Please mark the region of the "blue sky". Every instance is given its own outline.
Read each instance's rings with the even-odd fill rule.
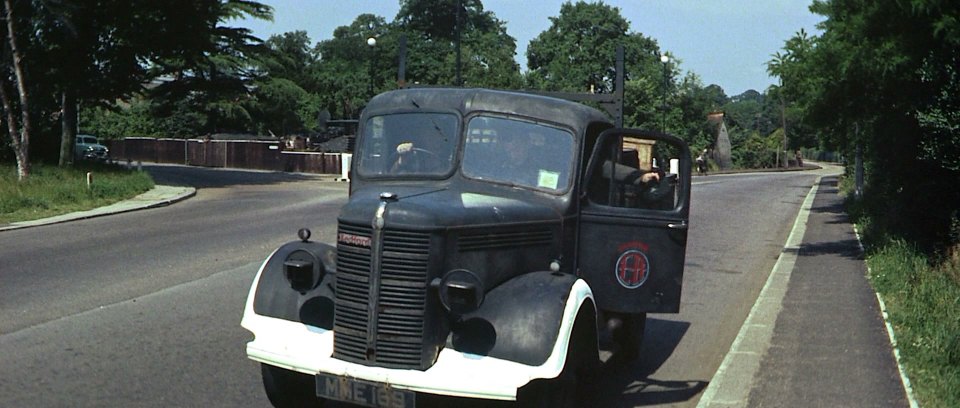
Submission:
[[[661,48],[680,59],[682,70],[697,73],[705,85],[719,84],[730,97],[752,88],[761,92],[777,81],[767,75],[765,63],[801,28],[812,34],[819,34],[815,27],[822,18],[809,12],[808,7],[813,0],[608,0],[602,3],[620,8],[620,12],[631,24],[631,30],[657,40]],[[274,34],[305,29],[313,42],[329,39],[336,27],[350,24],[361,13],[373,13],[392,22],[399,9],[399,0],[259,0],[274,8],[274,22],[252,20],[232,21],[230,25],[247,27],[264,40]],[[506,23],[508,34],[517,39],[517,62],[525,68],[527,43],[550,26],[549,17],[558,17],[561,5],[567,0],[483,0],[484,8]]]

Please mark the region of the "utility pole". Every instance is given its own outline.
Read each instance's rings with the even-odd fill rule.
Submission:
[[[662,115],[661,132],[666,133],[666,126],[667,104],[666,100],[667,96],[668,88],[668,69],[669,57],[665,54],[661,54],[660,59],[663,65],[663,84],[662,105],[661,107],[662,111]]]
[[[463,84],[461,74],[461,30],[462,32],[461,23],[461,10],[463,6],[462,0],[458,0],[457,3],[455,27],[456,35],[456,86],[461,87]]]
[[[783,163],[783,167],[787,167],[788,160],[787,151],[788,142],[787,141],[787,127],[785,117],[785,100],[782,93],[780,97],[781,103],[781,112],[783,135],[783,144],[782,151],[784,152]]]

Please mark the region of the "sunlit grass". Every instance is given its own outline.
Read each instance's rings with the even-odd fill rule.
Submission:
[[[867,250],[866,259],[871,271],[870,279],[874,287],[884,300],[890,322],[894,328],[902,361],[917,398],[923,407],[960,407],[960,354],[960,244],[933,259],[909,243],[891,236],[882,226],[863,213],[863,203],[850,199],[847,207],[862,233]],[[852,190],[850,182],[840,184],[845,191]]]
[[[0,164],[0,224],[38,219],[78,211],[88,210],[129,198],[149,190],[154,186],[153,181],[147,173],[135,171],[112,165],[91,163],[80,163],[74,168],[61,168],[54,166],[34,165],[28,179],[22,183],[17,180],[15,164]],[[93,183],[88,188],[87,180],[87,172],[92,172]]]

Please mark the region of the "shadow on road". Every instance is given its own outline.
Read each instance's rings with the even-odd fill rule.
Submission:
[[[608,360],[602,364],[592,395],[596,395],[595,407],[629,407],[646,405],[667,404],[688,401],[701,392],[707,385],[708,381],[692,380],[664,380],[651,377],[671,356],[690,326],[689,322],[662,320],[648,317],[643,348],[639,359],[626,361],[616,353]]]
[[[292,173],[251,171],[230,169],[187,166],[144,164],[143,169],[151,175],[157,185],[186,186],[201,188],[218,188],[241,185],[264,185],[291,182],[317,180],[318,176]]]

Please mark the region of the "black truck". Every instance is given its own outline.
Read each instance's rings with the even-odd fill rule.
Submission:
[[[377,407],[413,407],[424,394],[520,401],[522,406],[577,406],[578,381],[598,365],[599,339],[610,333],[613,352],[635,357],[641,342],[647,313],[675,313],[679,310],[690,203],[691,155],[684,141],[663,133],[620,128],[602,111],[568,100],[519,92],[455,88],[419,88],[390,91],[373,97],[362,114],[352,163],[348,203],[339,212],[336,243],[311,242],[308,230],[300,230],[300,239],[281,246],[264,262],[250,290],[242,325],[256,336],[247,346],[248,357],[261,363],[266,394],[275,406],[316,405],[330,399]]]

